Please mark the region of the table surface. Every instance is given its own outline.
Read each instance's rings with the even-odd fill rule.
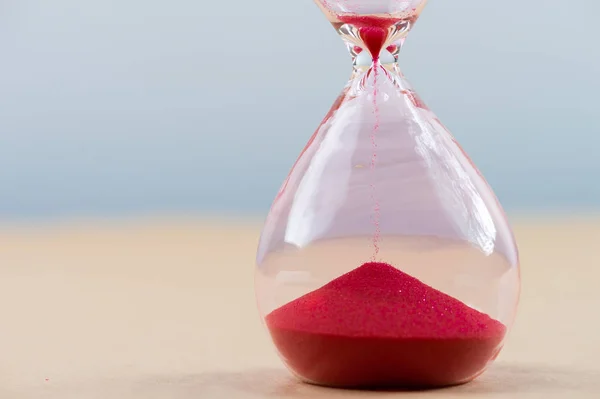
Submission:
[[[514,224],[521,251],[523,290],[519,316],[506,346],[495,365],[476,381],[459,387],[421,392],[376,392],[335,390],[299,383],[283,368],[256,313],[253,286],[254,258],[260,223],[226,223],[215,221],[168,221],[164,220],[6,228],[0,231],[0,355],[0,398],[98,399],[297,398],[456,398],[600,398],[600,314],[600,290],[600,219],[591,217],[574,220],[523,220]]]

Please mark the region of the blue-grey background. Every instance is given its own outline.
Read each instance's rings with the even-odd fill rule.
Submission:
[[[349,76],[350,61],[340,40],[311,0],[168,0],[0,0],[0,218],[6,219],[189,212],[212,213],[265,213],[288,170]],[[598,118],[600,81],[600,3],[592,0],[531,0],[525,1],[431,0],[402,52],[401,66],[419,93],[460,141],[490,182],[508,211],[571,210],[600,208],[600,123]]]

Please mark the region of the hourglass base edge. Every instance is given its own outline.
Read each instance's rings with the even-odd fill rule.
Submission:
[[[355,343],[351,340],[341,343],[339,338],[307,337],[298,334],[295,339],[302,340],[307,338],[307,342],[318,339],[323,347],[330,347],[329,351],[335,351],[327,361],[315,363],[307,361],[316,353],[308,352],[303,354],[304,360],[287,364],[291,372],[302,381],[310,384],[335,388],[366,389],[431,389],[463,384],[472,381],[484,372],[489,361],[488,354],[492,342],[481,342],[475,345],[468,342],[441,342],[435,343],[415,340],[392,344],[374,341],[360,343],[358,350],[348,350]],[[437,359],[446,357],[447,363],[429,364],[428,354]],[[384,359],[372,354],[384,348],[389,357],[395,357],[395,359]],[[284,338],[286,346],[291,344],[289,335]],[[272,331],[275,336],[279,333]]]
[[[271,330],[275,341],[281,341],[281,348],[285,347],[290,349],[294,343],[300,348],[303,341],[310,345],[321,346],[320,350],[306,351],[286,365],[299,379],[311,384],[331,387],[364,389],[385,388],[410,389],[425,389],[463,384],[471,381],[484,372],[490,360],[491,347],[498,343],[492,340],[473,343],[466,340],[458,340],[451,342],[435,342],[428,340],[406,340],[402,342],[384,342],[380,340],[364,340],[359,343],[352,339],[342,339],[335,337],[314,336]],[[328,350],[329,354],[326,359],[315,362],[310,361],[316,355],[322,358],[321,350]],[[385,351],[385,356],[377,356],[380,351]]]
[[[438,342],[433,345],[425,340],[407,341],[393,344],[373,341],[359,343],[359,350],[347,350],[356,343],[349,339],[342,343],[339,338],[307,337],[299,334],[294,338],[299,341],[320,340],[319,344],[333,352],[326,362],[319,362],[317,366],[307,360],[318,353],[308,352],[303,354],[304,361],[287,362],[288,369],[300,380],[309,384],[337,388],[362,389],[407,389],[411,390],[439,388],[469,383],[484,373],[489,363],[490,346],[494,345],[494,341],[480,342],[474,345],[469,342]],[[293,341],[289,334],[271,330],[275,341],[281,338],[283,346],[290,346]],[[430,355],[436,359],[445,358],[450,361],[431,365]],[[395,360],[384,359],[374,354],[383,349],[387,355]],[[277,337],[280,333],[283,337]]]
[[[485,373],[487,368],[466,379],[459,381],[435,383],[417,383],[409,379],[410,377],[403,376],[400,378],[393,378],[389,380],[384,380],[380,378],[372,379],[363,379],[363,381],[356,381],[349,383],[331,384],[333,383],[315,381],[302,377],[292,370],[288,368],[291,374],[302,383],[327,388],[354,390],[379,391],[418,391],[433,390],[463,385],[470,383]]]

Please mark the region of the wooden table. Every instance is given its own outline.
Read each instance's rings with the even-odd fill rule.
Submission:
[[[454,388],[423,392],[362,392],[325,389],[296,382],[283,367],[273,349],[256,313],[253,286],[254,258],[260,223],[225,224],[214,221],[156,221],[58,225],[34,228],[12,227],[0,231],[0,399],[122,399],[350,398],[600,398],[600,219],[591,217],[574,220],[523,220],[515,225],[521,249],[523,272],[523,294],[518,320],[506,346],[495,366],[474,383]]]

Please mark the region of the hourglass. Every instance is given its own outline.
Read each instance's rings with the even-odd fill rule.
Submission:
[[[420,99],[402,73],[396,61],[406,38],[419,16],[427,0],[315,0],[348,48],[353,64],[353,72],[347,85],[300,155],[272,204],[259,242],[255,283],[259,310],[273,342],[284,363],[301,381],[335,387],[432,387],[465,383],[479,376],[498,355],[514,318],[519,298],[520,278],[517,248],[505,214],[488,184],[442,123]]]

